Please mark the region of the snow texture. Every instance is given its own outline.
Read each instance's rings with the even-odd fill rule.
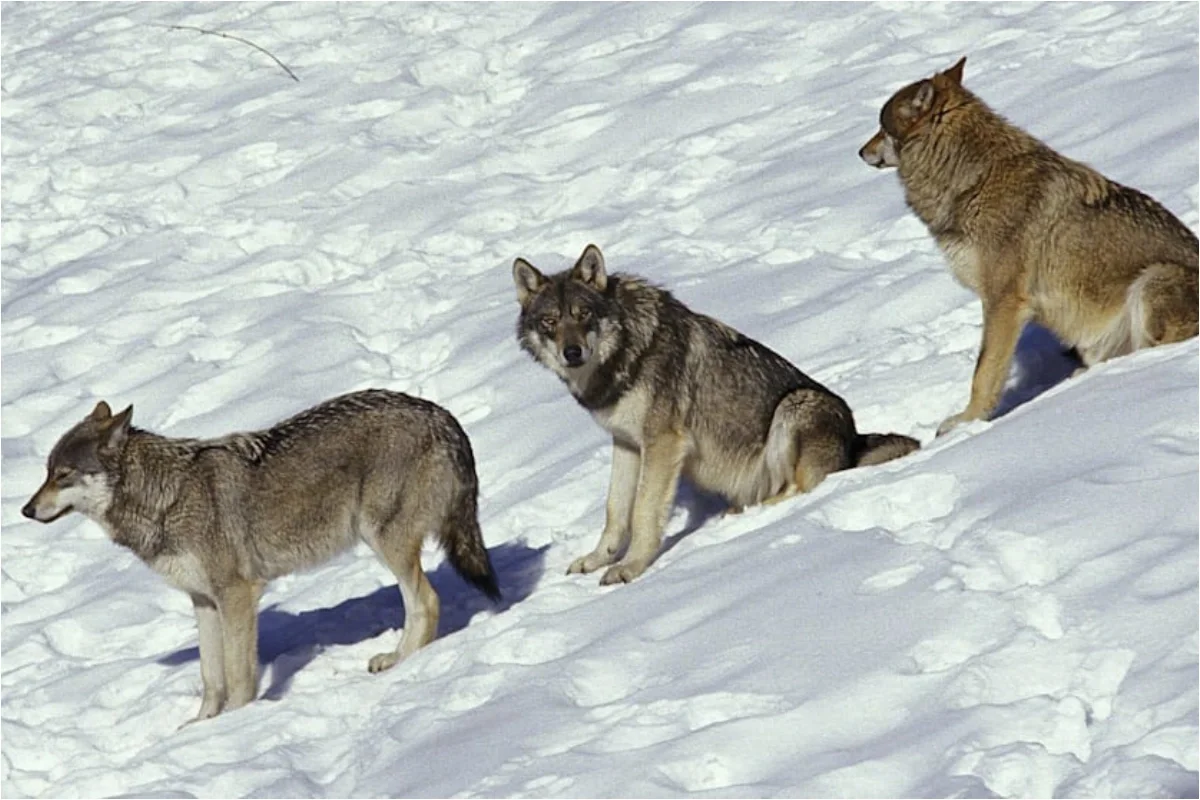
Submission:
[[[995,108],[1056,148],[1156,197],[1195,230],[1198,224],[1198,24],[1195,4],[109,4],[12,3],[3,5],[2,786],[4,796],[632,796],[1197,796],[1198,347],[1195,340],[1115,360],[1077,376],[1045,330],[1026,330],[1000,417],[933,440],[936,424],[965,405],[982,325],[978,300],[953,281],[925,228],[907,211],[895,176],[867,168],[856,156],[889,93],[968,54],[965,82]],[[43,527],[19,516],[56,438],[101,400],[135,407],[135,424],[173,436],[207,436],[265,426],[330,396],[374,385],[440,402],[462,421],[478,456],[482,526],[507,600],[496,608],[459,579],[431,546],[423,558],[444,605],[439,639],[388,673],[367,674],[369,655],[393,647],[404,617],[393,579],[363,545],[317,570],[274,581],[261,603],[262,698],[244,709],[178,730],[199,706],[200,676],[191,603],[78,515]],[[607,437],[549,373],[518,351],[510,263],[520,254],[546,270],[567,267],[589,241],[601,245],[612,269],[639,273],[776,350],[848,399],[863,430],[908,432],[927,446],[899,462],[834,475],[810,494],[735,516],[684,487],[660,559],[636,583],[610,589],[564,571],[600,534],[610,455]],[[194,26],[251,39],[290,66],[298,82],[249,45],[172,26]]]

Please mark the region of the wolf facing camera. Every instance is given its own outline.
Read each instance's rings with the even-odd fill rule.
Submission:
[[[297,570],[316,566],[363,539],[396,576],[405,612],[405,626],[397,648],[370,658],[369,671],[384,671],[432,640],[437,633],[439,599],[420,566],[421,544],[429,537],[439,542],[454,569],[493,600],[500,599],[496,579],[477,521],[477,476],[468,437],[451,414],[433,403],[394,392],[368,389],[334,398],[264,430],[207,439],[170,438],[131,427],[132,405],[115,416],[105,401],[61,437],[48,456],[46,480],[21,511],[26,517],[48,523],[76,510],[99,524],[115,543],[125,546],[177,588],[191,595],[198,626],[203,698],[196,721],[248,704],[257,694],[257,604],[266,582]]]
[[[516,332],[521,347],[560,378],[577,401],[612,437],[613,455],[605,525],[595,550],[571,563],[568,573],[589,573],[607,566],[601,584],[628,583],[643,573],[656,556],[681,474],[701,488],[722,495],[735,508],[776,500],[813,489],[831,472],[861,465],[878,464],[918,449],[917,440],[896,434],[859,434],[847,403],[773,351],[715,319],[692,311],[668,292],[632,275],[607,273],[602,252],[594,245],[588,245],[572,269],[547,276],[521,257],[514,261],[513,273],[520,309]]]

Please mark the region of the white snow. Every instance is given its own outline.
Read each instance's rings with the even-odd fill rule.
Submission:
[[[1075,378],[1045,331],[1026,331],[1001,418],[932,440],[937,423],[964,406],[980,333],[979,301],[953,281],[925,228],[906,210],[897,180],[856,159],[891,91],[968,55],[965,82],[1002,113],[1062,151],[1156,197],[1195,230],[1200,224],[1198,23],[1195,4],[95,4],[5,3],[2,30],[3,215],[2,790],[5,797],[138,796],[1197,796],[1198,788],[1198,352],[1196,340],[1116,360]],[[405,391],[447,406],[469,431],[479,465],[482,525],[507,600],[494,608],[429,549],[425,562],[444,604],[440,639],[388,673],[368,675],[368,656],[395,644],[403,617],[393,580],[365,548],[270,585],[261,607],[262,699],[241,710],[177,730],[198,709],[200,680],[191,603],[79,516],[42,527],[20,517],[52,444],[99,399],[135,407],[135,424],[173,436],[205,436],[265,426],[330,396],[371,385]],[[601,245],[612,269],[640,273],[782,353],[848,399],[863,430],[908,432],[928,446],[900,462],[834,475],[810,495],[731,517],[684,487],[661,559],[636,583],[610,589],[564,571],[600,534],[608,475],[608,439],[551,375],[518,351],[510,265],[517,254],[553,271],[568,266],[589,241]],[[272,51],[299,79],[244,43],[169,27],[184,24],[244,37]]]

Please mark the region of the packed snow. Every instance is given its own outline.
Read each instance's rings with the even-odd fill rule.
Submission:
[[[1194,230],[1200,227],[1198,21],[1195,3],[730,4],[4,3],[2,11],[3,289],[2,794],[6,797],[140,796],[747,797],[776,796],[1194,796],[1198,788],[1198,352],[1196,340],[1120,358],[1079,375],[1046,331],[1026,330],[1000,416],[933,439],[936,424],[965,405],[982,323],[978,299],[954,282],[926,229],[907,211],[896,176],[867,168],[856,156],[890,93],[967,55],[965,84],[1051,146],[1157,198]],[[364,545],[318,569],[271,583],[261,605],[261,698],[245,708],[181,728],[200,705],[197,635],[190,602],[77,514],[44,527],[20,517],[55,440],[99,401],[133,406],[137,426],[189,438],[264,427],[328,397],[369,386],[401,390],[445,405],[465,426],[479,465],[482,528],[506,599],[495,607],[460,579],[431,545],[423,557],[443,607],[439,639],[387,673],[368,675],[367,658],[395,644],[404,618],[394,580]],[[727,516],[713,499],[683,487],[660,559],[632,585],[600,588],[597,575],[565,575],[567,564],[593,547],[603,524],[609,438],[515,342],[514,256],[551,271],[569,266],[589,241],[602,247],[612,270],[640,273],[781,353],[848,400],[862,430],[910,433],[926,447],[898,462],[835,474],[809,495]]]

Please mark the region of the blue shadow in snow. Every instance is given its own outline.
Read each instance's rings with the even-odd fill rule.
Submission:
[[[1028,323],[1022,331],[1015,349],[1012,369],[1015,379],[1004,391],[990,419],[997,419],[1031,400],[1071,376],[1082,364],[1076,352],[1068,348],[1047,329],[1035,323]]]

